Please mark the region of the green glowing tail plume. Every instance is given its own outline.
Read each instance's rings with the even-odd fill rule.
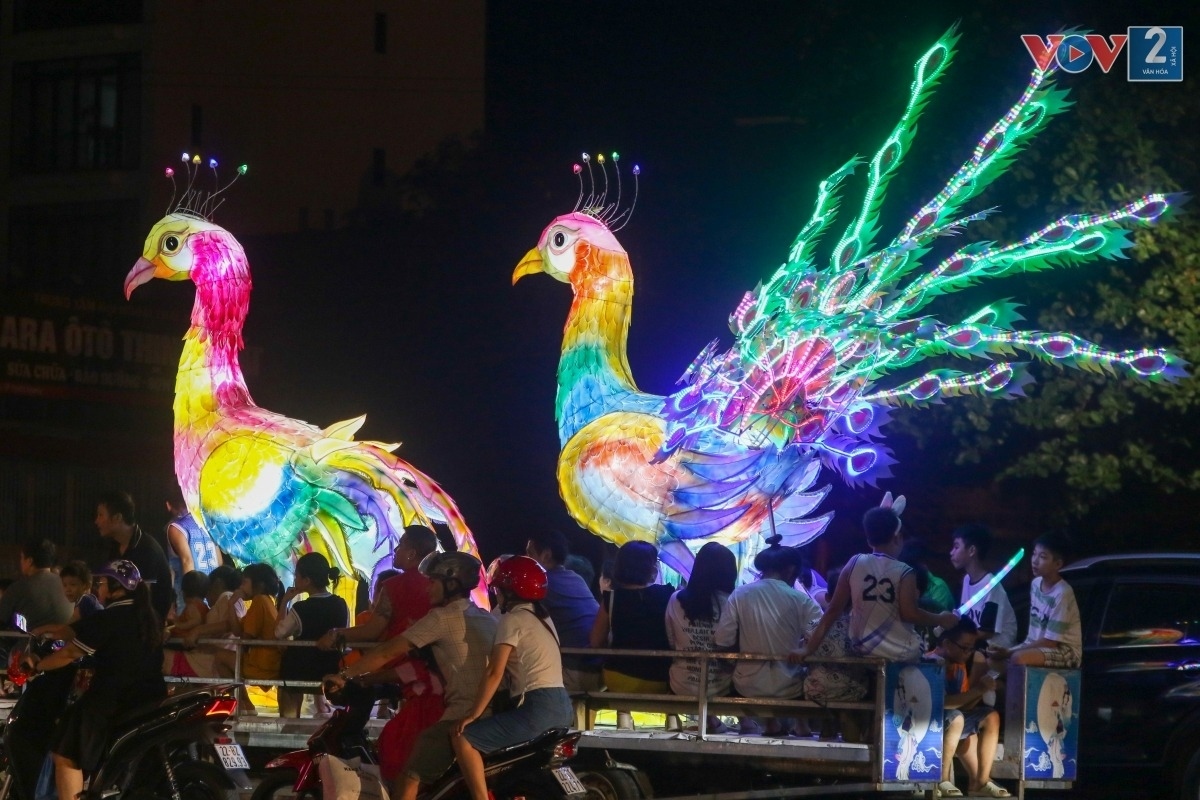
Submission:
[[[936,238],[954,235],[994,210],[964,214],[963,207],[1002,174],[1037,132],[1070,106],[1065,91],[1053,88],[1053,69],[1035,69],[1019,99],[982,137],[967,160],[885,247],[874,249],[886,187],[910,148],[920,113],[951,60],[958,33],[952,28],[919,59],[902,117],[870,160],[862,205],[835,245],[828,265],[816,265],[815,244],[834,222],[844,181],[864,162],[853,158],[821,183],[812,215],[789,250],[788,259],[766,283],[744,297],[728,320],[736,341],[725,353],[711,346],[696,359],[681,380],[688,385],[663,403],[669,434],[658,457],[692,446],[707,429],[734,432],[746,443],[810,446],[853,483],[883,477],[891,460],[874,439],[887,414],[881,406],[922,404],[967,394],[1018,396],[1029,379],[1023,363],[1004,360],[1019,353],[1065,366],[1126,374],[1147,380],[1174,380],[1183,375],[1184,361],[1163,349],[1106,350],[1069,333],[1013,330],[1020,317],[1009,303],[992,303],[954,325],[914,315],[940,295],[958,291],[986,278],[1121,257],[1130,245],[1128,224],[1152,223],[1183,203],[1184,195],[1149,194],[1106,213],[1066,215],[1015,243],[976,242],[960,248],[929,269],[922,264]],[[975,373],[939,368],[885,389],[873,385],[890,374],[936,355],[985,358],[992,363]]]

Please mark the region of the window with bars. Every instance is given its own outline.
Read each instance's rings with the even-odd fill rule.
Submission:
[[[112,169],[135,169],[138,165],[138,132],[140,124],[140,57],[137,53],[95,57],[18,63],[13,66],[12,135],[12,170],[14,175]]]
[[[12,289],[65,292],[111,288],[114,274],[119,276],[130,254],[140,251],[140,235],[136,200],[112,200],[100,203],[53,204],[12,207],[9,216],[9,257],[6,264],[0,265],[0,286]]]
[[[106,24],[136,24],[143,20],[143,0],[13,0],[13,33],[52,30]]]

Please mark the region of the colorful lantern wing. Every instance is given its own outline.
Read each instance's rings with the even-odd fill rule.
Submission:
[[[757,547],[757,535],[767,525],[767,505],[782,493],[789,499],[775,509],[778,529],[788,543],[805,543],[822,531],[832,515],[808,517],[830,488],[808,491],[819,475],[819,464],[794,447],[782,454],[767,448],[744,450],[730,444],[714,452],[680,451],[666,461],[653,458],[663,439],[663,419],[649,414],[618,411],[601,415],[574,434],[563,448],[559,461],[558,476],[562,495],[571,515],[605,531],[607,539],[618,544],[633,540],[649,541],[660,547],[663,562],[686,576],[692,560],[691,543],[715,540],[735,548],[748,540]]]

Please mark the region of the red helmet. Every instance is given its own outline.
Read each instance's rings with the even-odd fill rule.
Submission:
[[[508,558],[498,565],[491,583],[494,588],[507,591],[521,600],[532,601],[542,600],[546,595],[548,583],[547,572],[535,559],[521,555]]]
[[[504,554],[499,556],[490,563],[486,570],[486,578],[489,586],[493,586],[497,572],[501,564],[505,561],[512,558],[514,554]]]

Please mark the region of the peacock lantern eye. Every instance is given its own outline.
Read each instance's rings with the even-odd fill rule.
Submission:
[[[189,238],[196,231],[189,226],[181,227],[177,225],[161,232],[158,241],[158,251],[156,260],[162,264],[163,273],[156,273],[156,277],[163,277],[169,280],[180,280],[185,279],[189,276],[192,265],[192,254],[188,246]]]
[[[570,283],[573,276],[581,275],[594,260],[591,254],[598,250],[618,256],[624,256],[625,252],[610,230],[599,220],[586,214],[573,212],[555,219],[542,233],[536,246],[525,254],[512,275],[514,284],[524,276],[536,273],[545,274],[561,282]]]
[[[564,227],[558,227],[551,231],[547,239],[547,245],[551,256],[563,253],[574,244],[578,237],[578,232]]]
[[[545,239],[546,243],[543,252],[546,273],[563,281],[566,275],[570,275],[575,266],[575,257],[574,247],[580,236],[580,232],[564,226],[556,226],[548,232]]]

